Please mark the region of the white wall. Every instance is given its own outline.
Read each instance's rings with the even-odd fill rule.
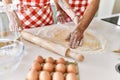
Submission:
[[[115,4],[113,10],[113,14],[115,14],[120,13],[120,0],[115,0]]]
[[[100,0],[100,4],[98,12],[98,17],[101,16],[107,16],[112,14],[113,8],[115,1],[116,0]]]

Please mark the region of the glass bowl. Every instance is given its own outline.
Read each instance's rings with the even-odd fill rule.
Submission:
[[[16,70],[20,63],[22,59],[24,50],[24,46],[22,42],[17,40],[12,41],[14,40],[2,39],[0,39],[0,75],[5,75],[3,74],[8,73],[12,71]]]
[[[2,76],[7,75],[14,71],[15,70],[16,70],[19,65],[21,61],[23,56],[24,46],[22,42],[20,41],[17,40],[20,39],[21,35],[20,36],[20,31],[11,31],[9,26],[10,24],[11,17],[8,17],[8,13],[7,15],[6,12],[10,12],[9,13],[13,11],[14,11],[14,6],[13,8],[11,3],[10,5],[0,5],[0,80],[3,80],[3,78],[1,78]]]

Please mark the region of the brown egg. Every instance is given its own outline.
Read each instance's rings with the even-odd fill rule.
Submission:
[[[50,72],[52,72],[54,69],[54,65],[50,63],[45,63],[43,66],[43,70]]]
[[[28,74],[27,73],[27,77],[26,80],[39,80],[39,72],[38,72],[34,70],[30,70]]]
[[[39,63],[35,61],[34,61],[32,65],[31,69],[38,71],[40,71],[42,68],[40,64],[41,63]]]
[[[65,65],[60,63],[61,64],[57,64],[55,68],[55,71],[65,73],[66,71],[66,66]]]
[[[51,76],[49,72],[47,71],[41,71],[39,76],[39,80],[51,80]]]
[[[62,63],[62,64],[66,64],[66,62],[64,58],[59,58],[56,62],[57,64]]]
[[[67,72],[70,73],[75,73],[76,74],[78,70],[76,65],[74,64],[69,64],[67,67]]]
[[[51,80],[65,80],[64,75],[60,72],[54,72],[53,75],[53,79]]]
[[[46,63],[50,63],[54,64],[55,60],[51,57],[49,57],[45,59],[45,61]]]
[[[68,73],[66,76],[66,80],[78,80],[78,79],[75,73]]]
[[[41,56],[37,56],[35,59],[35,61],[40,62],[38,63],[43,63],[44,61],[43,57]]]

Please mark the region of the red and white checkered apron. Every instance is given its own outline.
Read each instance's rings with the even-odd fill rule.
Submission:
[[[75,13],[77,16],[82,17],[85,11],[88,4],[88,0],[68,0],[69,3],[72,9]],[[70,17],[68,17],[67,20],[67,22],[71,21]]]
[[[53,16],[52,18],[53,15],[50,3],[50,0],[19,0],[19,4],[17,5],[18,7],[18,14],[20,19],[23,24],[23,27],[26,28],[41,27],[39,26],[49,25],[54,23]]]

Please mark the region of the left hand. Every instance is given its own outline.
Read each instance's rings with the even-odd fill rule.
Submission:
[[[7,13],[9,20],[9,27],[11,31],[19,31],[23,30],[23,28],[22,24],[17,15],[15,11],[12,11]]]
[[[64,23],[68,21],[66,21],[67,15],[63,10],[59,10],[58,12],[57,10],[57,20],[58,22],[63,24]]]
[[[70,33],[66,40],[67,40],[71,43],[69,44],[71,49],[72,47],[73,49],[77,48],[80,44],[83,37],[83,32],[85,31],[82,31],[77,28],[72,32]]]

